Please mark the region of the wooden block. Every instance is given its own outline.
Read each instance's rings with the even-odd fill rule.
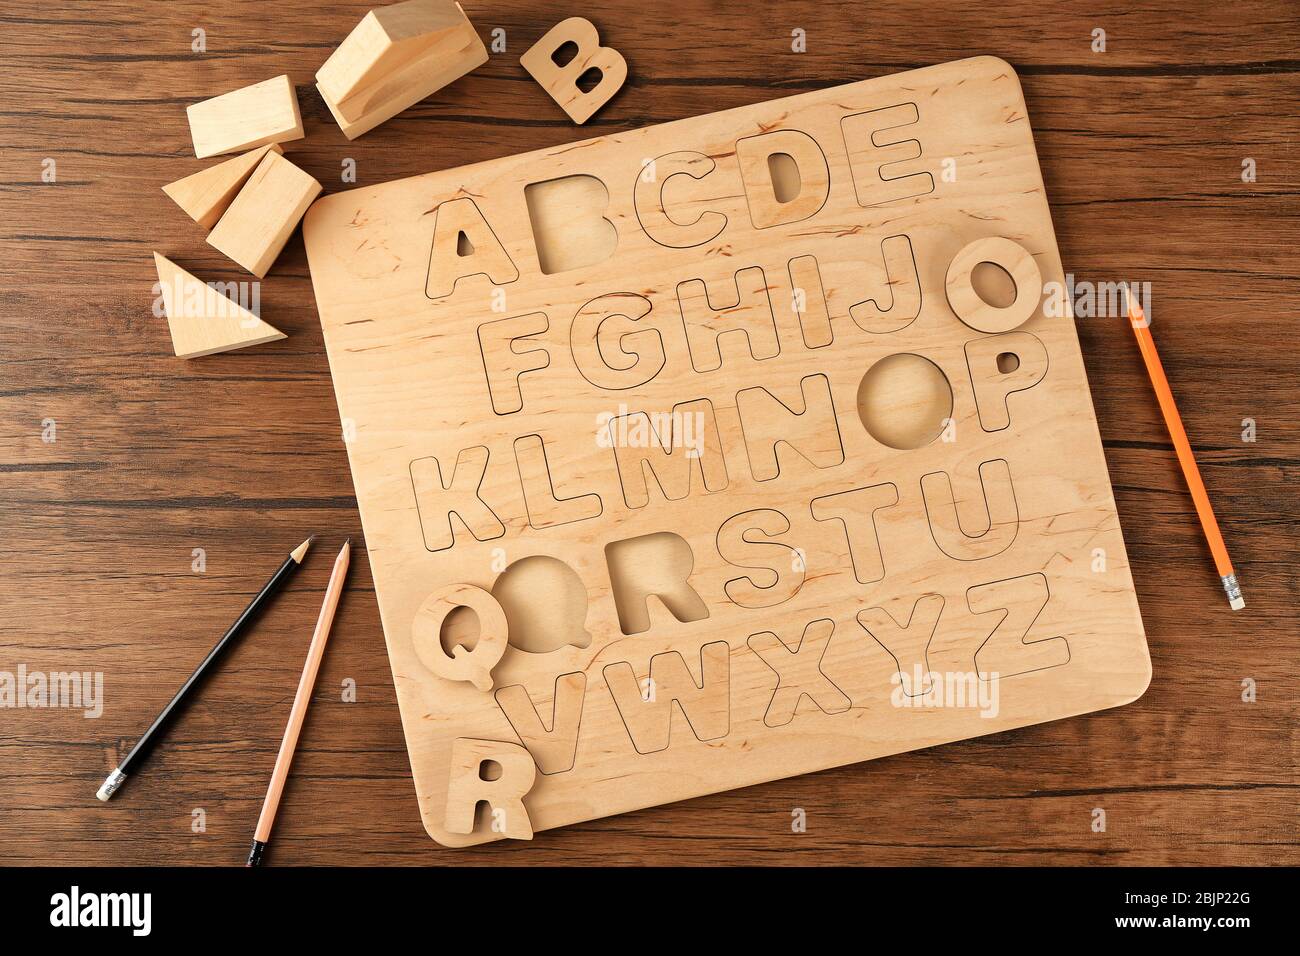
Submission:
[[[207,238],[208,243],[260,278],[265,276],[309,206],[321,191],[321,184],[278,153],[267,153]]]
[[[562,108],[576,124],[583,124],[612,98],[627,79],[627,63],[619,51],[600,45],[599,33],[591,22],[581,17],[571,17],[557,24],[520,57],[520,64]],[[567,43],[574,43],[578,50],[571,60],[560,67],[553,58],[554,54]],[[583,91],[578,85],[579,78],[593,68],[601,74],[599,82],[590,91]]]
[[[487,50],[458,3],[447,0],[412,0],[369,12],[317,73],[317,88],[346,137],[353,140],[484,63],[488,57]]]
[[[179,357],[188,359],[281,339],[287,337],[247,309],[156,252],[154,258],[175,353]]]
[[[171,198],[195,221],[205,228],[212,229],[257,166],[268,152],[283,153],[279,144],[268,144],[162,187],[163,191]]]
[[[303,137],[304,131],[295,88],[288,75],[282,75],[188,106],[187,111],[196,156],[201,158],[249,149],[262,145],[290,141]]]
[[[518,741],[538,771],[495,793],[500,804],[522,799],[533,831],[1112,707],[1140,697],[1151,676],[1149,656],[1072,316],[1047,306],[1038,293],[1065,280],[1021,88],[1008,63],[980,57],[418,176],[321,199],[305,217],[304,236],[341,416],[356,427],[347,445],[421,808],[428,832],[443,845],[466,846],[512,835],[467,814],[492,747],[463,741]],[[959,176],[944,176],[945,157],[958,157]]]
[[[320,93],[341,106],[354,94],[428,52],[435,46],[462,28],[468,21],[459,5],[451,0],[409,0],[370,11],[334,52],[316,74]]]

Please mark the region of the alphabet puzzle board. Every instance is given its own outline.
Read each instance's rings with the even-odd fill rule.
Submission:
[[[1148,653],[1071,313],[1049,293],[1063,275],[1019,81],[1007,63],[985,56],[337,194],[315,204],[304,232],[424,825],[441,845],[469,845],[1123,704],[1141,695],[1150,680]]]

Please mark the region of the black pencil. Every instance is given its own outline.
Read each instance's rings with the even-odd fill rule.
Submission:
[[[177,711],[180,703],[201,681],[215,661],[240,633],[244,627],[282,586],[301,563],[315,535],[295,548],[172,698],[126,756],[108,776],[97,792],[97,799],[107,801],[121,786],[132,766],[142,761],[149,753],[165,728]]]

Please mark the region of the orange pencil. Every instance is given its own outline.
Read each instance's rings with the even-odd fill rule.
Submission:
[[[1236,611],[1244,608],[1245,604],[1237,579],[1171,391],[1141,306],[1125,285],[1129,317],[1145,364],[1213,557],[1231,608]]]
[[[251,867],[260,865],[266,848],[283,789],[295,751],[297,742],[310,700],[320,662],[325,648],[350,561],[350,540],[348,538],[336,559],[331,575],[295,697],[288,722],[255,832],[255,836],[246,865]]]

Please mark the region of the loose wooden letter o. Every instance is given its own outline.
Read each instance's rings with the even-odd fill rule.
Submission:
[[[946,276],[946,294],[952,310],[963,323],[977,331],[994,334],[1008,332],[1022,325],[1038,311],[1042,293],[1042,279],[1040,270],[1032,255],[1018,243],[1004,237],[986,237],[967,244],[951,261]],[[1004,308],[998,308],[984,301],[975,290],[972,283],[972,273],[977,266],[985,262],[999,266],[1011,276],[1016,290],[1015,302]]]
[[[412,627],[412,637],[415,650],[424,666],[437,675],[449,680],[470,682],[480,691],[486,692],[492,688],[491,670],[502,657],[507,647],[508,627],[504,611],[490,592],[469,584],[453,584],[430,594],[417,610]],[[472,650],[458,645],[450,656],[444,649],[441,638],[442,627],[452,611],[460,607],[470,608],[477,615],[479,629],[478,641]]]

